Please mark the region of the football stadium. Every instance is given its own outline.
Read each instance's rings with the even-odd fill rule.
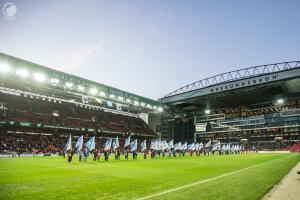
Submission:
[[[159,100],[153,100],[115,88],[61,72],[1,53],[0,57],[1,65],[1,173],[1,199],[58,199],[62,198],[77,199],[193,199],[194,194],[200,199],[241,199],[259,199],[293,167],[300,159],[300,155],[291,152],[300,152],[300,136],[299,132],[300,116],[300,61],[288,62],[251,67],[214,76],[188,85],[168,94]],[[223,188],[216,192],[212,188]],[[235,186],[235,191],[227,189]]]
[[[229,2],[181,1],[97,1],[25,1],[12,0],[12,2],[0,1],[1,13],[0,22],[0,200],[64,200],[104,200],[108,199],[147,200],[296,200],[300,200],[300,91],[299,28],[290,28],[299,22],[299,2],[255,1],[251,2],[233,1]],[[241,66],[228,68],[232,63]]]

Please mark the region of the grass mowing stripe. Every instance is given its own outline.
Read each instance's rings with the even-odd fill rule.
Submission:
[[[153,199],[179,200],[200,199],[205,199],[212,200],[216,199],[225,200],[258,200],[294,166],[296,162],[300,161],[300,155],[294,156],[290,156],[286,154],[249,154],[207,157],[193,157],[165,159],[151,159],[128,162],[126,161],[122,162],[114,161],[113,156],[110,162],[92,162],[92,158],[86,163],[79,163],[78,159],[74,159],[74,163],[68,164],[65,159],[58,157],[24,158],[0,159],[0,171],[7,171],[0,174],[0,199],[13,200],[37,200],[42,199],[55,200],[66,199],[79,200],[84,199],[89,200],[112,199],[137,199],[142,197],[211,178],[269,161],[279,158],[286,157],[286,159],[281,159],[249,170],[192,187],[168,193],[164,195],[153,197]]]
[[[154,194],[146,196],[136,199],[137,200],[143,200],[148,199],[159,196],[169,193],[179,190],[180,190],[197,185],[201,184],[218,179],[235,174],[241,172],[257,167],[265,164],[268,163],[281,159],[290,157],[296,155],[288,155],[290,156],[285,156],[271,160],[255,165],[238,170],[231,172],[227,173],[214,177],[200,181],[193,183],[178,187],[168,190]]]

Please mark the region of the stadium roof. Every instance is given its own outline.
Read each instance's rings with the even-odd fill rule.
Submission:
[[[298,94],[300,91],[300,61],[294,61],[290,62],[285,62],[251,67],[224,73],[201,80],[185,86],[166,95],[165,97],[161,98],[162,103],[187,111],[194,111],[211,107],[216,108],[220,108],[254,104],[274,100],[274,98],[285,97]]]
[[[51,87],[56,90],[61,90],[67,92],[75,92],[79,94],[84,95],[105,99],[105,100],[124,104],[125,105],[131,105],[139,108],[143,110],[162,110],[162,106],[161,102],[144,97],[128,92],[106,85],[92,81],[76,76],[56,70],[37,64],[18,58],[2,53],[0,53],[0,77],[4,77],[14,79],[14,80],[19,79],[21,80],[16,82],[22,85],[26,77],[27,83],[34,85],[43,85]]]

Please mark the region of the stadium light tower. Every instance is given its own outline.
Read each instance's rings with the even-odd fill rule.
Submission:
[[[29,76],[29,72],[24,68],[20,68],[22,69],[17,69],[16,74],[18,76],[19,76],[23,78],[27,78]]]

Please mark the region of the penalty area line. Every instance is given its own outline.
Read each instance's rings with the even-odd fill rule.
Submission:
[[[270,162],[284,158],[286,158],[290,156],[285,156],[283,157],[282,157],[271,160],[255,165],[251,166],[241,169],[231,172],[227,173],[214,177],[200,181],[185,185],[161,192],[146,196],[139,198],[135,199],[138,200],[143,200],[148,199],[162,195],[173,192],[179,190],[191,187],[197,185],[212,181],[218,179],[235,174],[260,166]]]

